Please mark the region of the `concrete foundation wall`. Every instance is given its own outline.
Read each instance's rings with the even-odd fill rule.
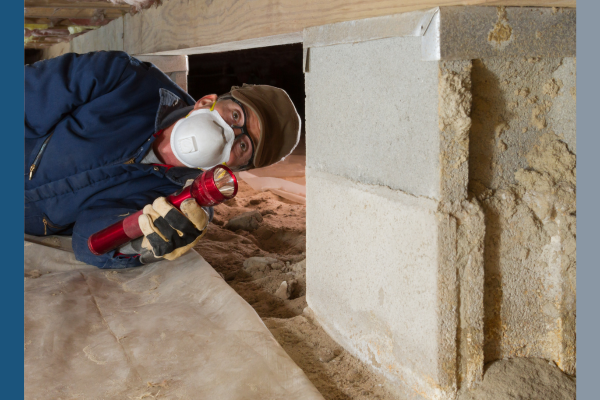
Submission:
[[[470,136],[470,193],[481,202],[486,218],[485,261],[485,361],[515,357],[539,357],[554,361],[565,371],[574,374],[575,247],[575,60],[571,58],[521,58],[517,59],[484,59],[475,61],[472,74],[473,86],[473,123]]]
[[[509,357],[540,357],[556,363],[565,373],[575,373],[576,235],[575,10],[514,7],[444,7],[432,10],[310,28],[304,31],[306,102],[307,190],[307,302],[318,320],[334,339],[403,389],[407,398],[454,399],[458,390],[474,388],[482,379],[484,363]],[[120,49],[123,43],[139,44],[143,29],[124,29],[114,22],[73,42],[74,51]]]
[[[472,389],[482,380],[484,363],[510,357],[541,357],[555,363],[567,373],[575,373],[575,129],[575,58],[535,55],[573,52],[574,38],[561,36],[560,50],[541,39],[559,25],[574,34],[574,14],[524,9],[453,9],[430,18],[423,14],[419,29],[396,29],[407,37],[386,37],[382,27],[368,28],[378,21],[339,25],[339,31],[352,33],[354,44],[338,38],[336,25],[307,29],[306,56],[307,202],[307,300],[318,321],[339,342],[393,382],[409,396],[452,400],[458,391]],[[473,23],[479,35],[461,38],[472,59],[460,59],[464,47],[456,48],[453,33],[466,31],[464,24]],[[512,32],[519,32],[519,47],[533,53],[515,57],[522,50],[512,47]],[[475,57],[490,53],[490,45],[496,58]],[[508,36],[494,35],[502,27]],[[418,14],[402,21],[418,20]]]
[[[310,48],[310,73],[306,73],[306,111],[307,129],[316,132],[327,132],[307,141],[307,166],[366,183],[386,186],[419,196],[440,199],[439,136],[437,132],[437,98],[438,70],[437,63],[420,62],[421,42],[420,37],[398,37],[361,43]]]
[[[468,157],[471,98],[470,85],[471,61],[430,62],[421,60],[421,40],[417,37],[397,37],[352,44],[310,48],[308,72],[305,76],[307,99],[307,260],[319,260],[307,273],[307,302],[327,331],[363,360],[395,382],[410,396],[422,395],[427,398],[450,398],[457,389],[457,369],[461,368],[461,379],[469,382],[480,378],[482,363],[483,218],[476,203],[467,203]],[[462,340],[457,340],[457,330],[463,331]],[[456,351],[464,355],[459,362]],[[457,276],[457,265],[463,266]],[[460,313],[459,298],[463,300]]]
[[[371,364],[398,376],[413,377],[417,380],[427,377],[439,381],[437,292],[438,278],[437,274],[438,221],[436,215],[437,203],[429,199],[419,198],[383,187],[357,183],[338,176],[307,169],[307,208],[311,209],[307,222],[307,253],[319,261],[320,269],[310,271],[307,277],[311,289],[308,301],[313,310],[340,341],[368,359]]]

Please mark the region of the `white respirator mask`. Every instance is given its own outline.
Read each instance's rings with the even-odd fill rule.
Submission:
[[[233,129],[227,124],[216,110],[208,109],[193,110],[187,117],[179,120],[174,126],[170,140],[171,149],[178,160],[188,167],[193,168],[209,169],[216,165],[228,162],[235,137]]]

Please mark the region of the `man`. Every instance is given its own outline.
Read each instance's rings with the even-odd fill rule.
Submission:
[[[212,209],[203,210],[195,204],[182,205],[182,212],[173,209],[163,198],[180,189],[207,168],[223,162],[235,171],[263,167],[282,160],[294,150],[300,137],[300,119],[288,95],[281,89],[262,85],[235,87],[226,96],[208,95],[196,101],[150,63],[143,63],[123,52],[95,52],[82,55],[72,53],[25,67],[25,234],[40,235],[73,235],[73,248],[77,259],[102,268],[124,268],[137,266],[164,258],[171,259],[179,257],[199,240],[212,216]],[[145,239],[100,256],[89,252],[87,242],[89,235],[143,208],[140,224]]]

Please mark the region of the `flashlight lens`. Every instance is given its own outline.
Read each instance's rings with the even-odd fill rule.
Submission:
[[[220,167],[216,167],[214,171],[214,179],[215,185],[223,196],[229,198],[233,196],[235,189],[235,183],[233,178],[231,174],[225,169]]]

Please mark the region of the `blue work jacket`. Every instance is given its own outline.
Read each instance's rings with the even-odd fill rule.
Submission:
[[[194,179],[201,171],[196,169],[139,163],[155,140],[155,133],[169,126],[190,111],[195,101],[163,73],[150,63],[142,62],[123,52],[106,52],[102,51],[79,55],[71,53],[52,59],[25,66],[25,233],[39,236],[57,234],[72,235],[74,252],[78,260],[103,268],[123,268],[141,265],[137,257],[122,255],[113,251],[101,256],[93,255],[88,248],[87,241],[90,235],[142,208],[158,197],[168,195],[180,189],[188,179]]]

